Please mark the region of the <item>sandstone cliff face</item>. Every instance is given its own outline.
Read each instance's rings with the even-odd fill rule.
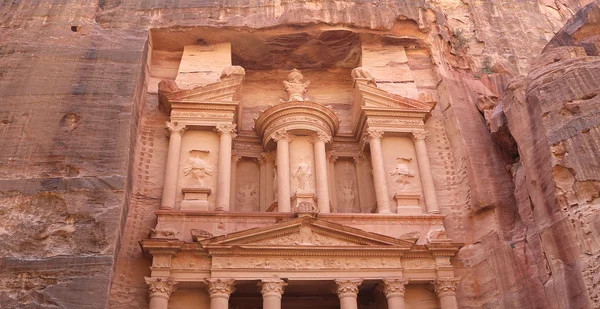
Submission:
[[[467,244],[454,262],[463,278],[459,291],[461,308],[598,308],[598,204],[597,128],[594,103],[598,103],[598,65],[597,8],[589,6],[552,40],[539,60],[531,62],[569,17],[588,1],[461,1],[457,0],[352,2],[346,1],[273,2],[269,1],[160,1],[104,0],[100,1],[5,1],[0,4],[0,90],[2,96],[0,170],[0,273],[0,303],[3,308],[107,308],[134,308],[146,306],[146,288],[142,277],[147,274],[147,262],[137,244],[154,224],[153,211],[158,208],[167,141],[160,126],[167,118],[157,110],[157,96],[146,95],[144,51],[148,29],[187,26],[263,28],[280,25],[323,23],[379,30],[392,28],[398,20],[412,20],[428,37],[431,59],[437,70],[438,107],[433,113],[447,131],[446,143],[454,163],[452,184],[441,186],[443,175],[436,175],[436,186],[445,188],[440,197],[449,236]],[[490,115],[489,127],[502,130],[503,148],[497,146],[479,109]],[[527,78],[513,79],[504,93],[509,76],[527,73],[532,68]],[[522,163],[507,169],[516,156],[514,144]],[[500,114],[503,109],[512,137],[508,135]]]

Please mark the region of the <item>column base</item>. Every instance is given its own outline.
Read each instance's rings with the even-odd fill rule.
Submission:
[[[184,199],[181,203],[181,210],[191,210],[208,211],[209,209],[208,197],[211,192],[211,188],[183,188],[182,191],[184,195]]]
[[[423,210],[419,204],[420,194],[414,193],[397,193],[393,196],[397,206],[397,213],[404,215],[418,215],[423,214]]]
[[[292,202],[292,208],[295,213],[302,214],[314,214],[319,212],[318,208],[317,208],[315,196],[313,192],[297,191],[292,199],[291,204]]]

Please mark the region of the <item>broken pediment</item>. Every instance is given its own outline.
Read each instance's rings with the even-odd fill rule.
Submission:
[[[356,80],[354,96],[354,101],[364,108],[379,108],[410,112],[424,113],[428,113],[433,109],[433,105],[416,100],[403,97],[399,95],[393,94],[381,89],[377,88],[367,81]]]
[[[252,229],[221,236],[200,240],[201,246],[208,249],[215,248],[230,248],[234,247],[247,248],[262,248],[266,247],[273,248],[299,248],[306,246],[324,248],[338,247],[359,249],[364,248],[379,248],[386,247],[390,249],[400,249],[408,250],[414,245],[415,239],[405,240],[368,232],[358,229],[327,221],[310,217],[304,217],[262,228]]]

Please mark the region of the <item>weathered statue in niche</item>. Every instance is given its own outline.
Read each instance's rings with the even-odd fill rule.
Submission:
[[[258,202],[258,198],[255,184],[251,185],[246,185],[240,188],[237,194],[237,202],[239,206],[240,211],[253,211],[257,209]]]
[[[293,177],[297,178],[298,184],[298,191],[302,191],[307,192],[312,190],[312,186],[311,181],[312,175],[311,166],[306,163],[303,162],[299,164],[298,169],[294,172]]]
[[[278,196],[278,180],[277,167],[275,166],[273,170],[273,189],[274,199],[277,200]]]
[[[390,172],[390,176],[395,176],[395,180],[397,184],[397,190],[402,190],[411,182],[415,175],[414,170],[410,169],[409,165],[412,160],[412,158],[399,157],[396,159],[398,163],[395,167],[394,170]]]
[[[338,181],[338,186],[340,190],[342,197],[342,205],[343,205],[342,209],[353,210],[355,205],[355,199],[356,201],[355,194],[353,188],[354,182],[351,180],[347,180],[343,181]]]
[[[207,187],[207,179],[213,176],[213,171],[211,167],[204,161],[203,157],[207,156],[209,152],[208,150],[190,150],[189,165],[184,168],[184,176],[189,177],[194,181],[190,184],[194,187]]]
[[[299,70],[293,69],[287,76],[287,80],[284,80],[283,82],[285,89],[288,93],[288,102],[295,101],[304,101],[308,99],[305,95],[307,91],[308,86],[310,85],[310,81],[303,82],[303,76]]]

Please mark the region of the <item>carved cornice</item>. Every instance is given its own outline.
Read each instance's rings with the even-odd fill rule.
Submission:
[[[288,284],[284,281],[280,279],[276,278],[273,278],[269,279],[264,279],[258,284],[261,288],[261,293],[263,297],[267,297],[272,296],[281,298],[282,294],[284,293],[284,289]]]
[[[428,134],[428,132],[426,131],[415,131],[417,132],[412,132],[412,137],[416,140],[425,140],[427,138]]]
[[[333,279],[336,284],[335,292],[338,296],[340,298],[348,297],[352,297],[356,298],[359,290],[358,288],[363,281],[363,279]]]
[[[235,290],[235,279],[219,279],[209,278],[204,280],[207,284],[207,290],[211,298],[228,298]]]
[[[433,286],[436,294],[441,298],[445,296],[452,296],[456,295],[456,292],[457,286],[460,280],[460,278],[436,278],[432,283]]]
[[[177,122],[169,121],[165,122],[165,124],[166,130],[168,130],[170,134],[176,133],[177,134],[182,134],[185,130],[186,132],[187,128],[185,124],[181,124]]]
[[[225,134],[234,134],[236,131],[236,124],[217,124],[215,127],[215,131],[220,135]]]
[[[404,297],[405,291],[405,287],[408,282],[408,280],[401,278],[384,278],[382,288],[383,292],[386,297],[386,298],[397,297],[397,296]]]
[[[168,299],[170,295],[176,288],[175,286],[176,284],[171,277],[166,278],[144,277],[145,281],[148,286],[148,290],[150,297],[160,297]]]

